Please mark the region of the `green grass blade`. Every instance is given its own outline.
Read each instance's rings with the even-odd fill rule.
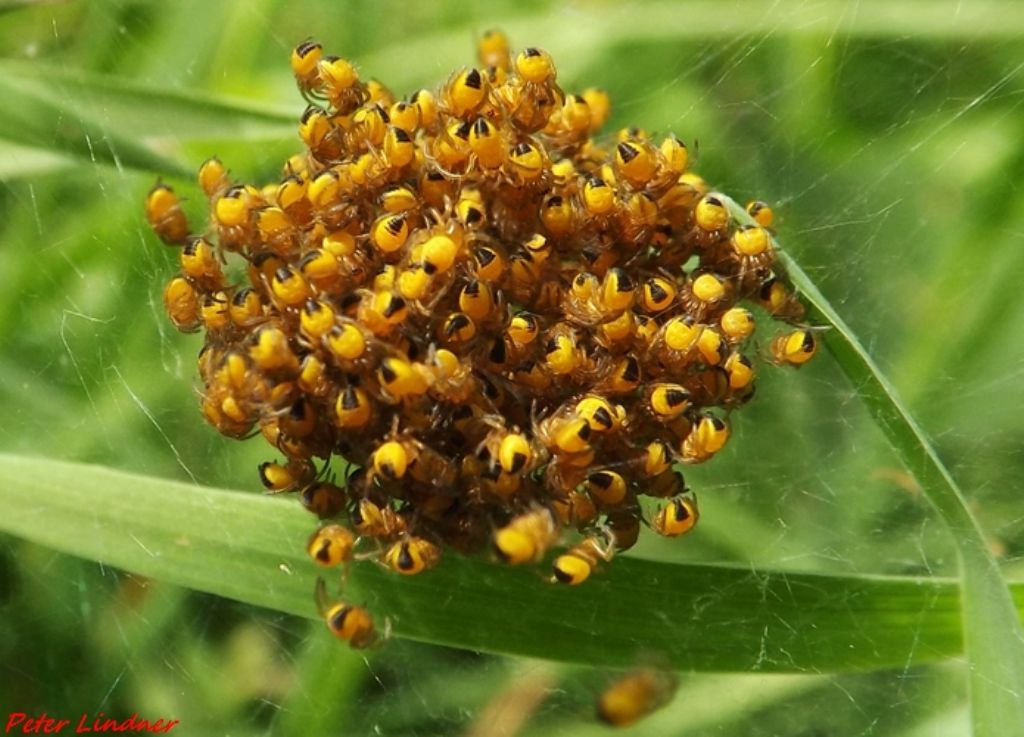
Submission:
[[[683,43],[696,40],[770,37],[784,39],[799,36],[815,38],[913,38],[917,41],[935,40],[1017,39],[1024,21],[1024,5],[1007,0],[976,0],[970,4],[949,0],[931,0],[925,13],[920,1],[880,2],[855,10],[841,0],[825,0],[813,3],[765,3],[758,0],[733,0],[727,14],[718,0],[690,0],[682,13],[677,1],[635,3],[614,13],[596,13],[577,23],[574,11],[566,9],[560,20],[572,23],[572,33],[565,33],[563,23],[551,23],[551,10],[524,14],[519,7],[510,14],[498,11],[487,20],[487,26],[500,27],[510,38],[560,50],[559,61],[566,60],[569,71],[597,62],[616,44]],[[428,58],[444,68],[465,63],[467,46],[480,31],[479,22],[473,19],[473,26],[442,26],[376,49],[361,58],[362,65],[398,87],[423,83],[423,68],[405,63],[408,58]]]
[[[146,146],[69,108],[56,92],[38,89],[29,80],[8,76],[0,68],[0,95],[5,100],[6,114],[0,118],[0,138],[11,143],[64,155],[99,164],[111,165],[121,169],[134,169],[169,175],[187,176],[186,167]]]
[[[18,179],[43,175],[66,169],[74,163],[72,159],[63,155],[49,150],[19,145],[8,141],[0,140],[0,181],[10,181]]]
[[[275,721],[273,733],[285,737],[298,737],[311,734],[338,734],[353,733],[351,725],[358,712],[352,706],[357,703],[358,693],[370,673],[359,651],[337,647],[337,643],[326,628],[317,630],[304,644],[296,664],[299,681],[290,691]]]
[[[195,139],[220,139],[238,141],[275,141],[294,137],[297,113],[256,105],[252,103],[139,85],[118,78],[68,71],[43,65],[0,59],[0,92],[6,101],[6,115],[0,118],[0,139],[20,145],[128,169],[136,169],[166,176],[191,176],[190,169],[181,162],[180,147]]]
[[[21,9],[32,6],[38,6],[56,4],[67,0],[0,0],[0,13],[4,13]]]
[[[811,323],[829,327],[822,339],[865,403],[868,411],[952,533],[960,558],[965,650],[970,663],[971,711],[975,737],[1024,734],[1024,631],[1008,587],[963,494],[925,434],[857,337],[791,255],[779,250],[780,259],[789,276],[810,306],[808,317]],[[726,199],[733,216],[741,222],[752,223],[752,219],[736,202]]]
[[[345,598],[368,606],[380,620],[390,618],[395,635],[450,646],[584,664],[626,667],[653,653],[678,669],[709,671],[824,672],[899,667],[949,658],[961,653],[960,595],[956,583],[931,579],[829,576],[699,565],[677,565],[623,558],[578,589],[547,584],[536,569],[513,569],[451,554],[434,570],[413,578],[399,577],[369,563],[353,566]],[[307,617],[316,617],[312,593],[318,572],[302,551],[313,520],[294,500],[203,488],[93,466],[0,454],[0,474],[7,480],[0,490],[0,530],[76,555],[176,584]]]

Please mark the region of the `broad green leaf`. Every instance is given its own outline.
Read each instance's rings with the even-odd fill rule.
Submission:
[[[925,434],[884,375],[847,324],[792,257],[780,249],[779,257],[788,275],[810,306],[808,318],[813,325],[828,326],[821,338],[853,385],[872,417],[952,533],[960,557],[965,649],[970,663],[972,721],[976,737],[1024,733],[1024,629],[998,565],[987,546],[984,535],[963,494]],[[734,217],[742,223],[754,222],[737,202],[725,198]]]
[[[678,669],[707,671],[824,672],[899,667],[945,659],[961,653],[960,591],[954,582],[929,579],[809,575],[708,565],[678,565],[623,558],[578,589],[546,583],[542,570],[510,567],[449,554],[437,569],[409,578],[396,576],[371,563],[356,564],[348,577],[344,598],[368,606],[380,623],[388,619],[396,636],[464,648],[594,665],[627,667],[653,654]],[[304,554],[304,543],[315,522],[294,500],[203,488],[93,466],[0,454],[0,472],[7,481],[0,489],[0,530],[75,555],[176,584],[307,617],[317,617],[312,595],[318,571]]]

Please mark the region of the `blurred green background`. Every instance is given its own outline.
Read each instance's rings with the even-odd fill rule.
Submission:
[[[1024,292],[1024,207],[1017,193],[1024,167],[1023,7],[1010,2],[694,2],[287,3],[280,0],[40,3],[0,1],[0,53],[8,85],[49,85],[72,101],[65,115],[21,137],[32,121],[0,106],[0,402],[0,450],[90,462],[229,488],[258,489],[255,464],[268,457],[262,443],[240,444],[217,436],[199,417],[194,360],[201,338],[176,334],[162,314],[161,286],[175,270],[174,257],[145,227],[141,201],[156,177],[58,149],[57,142],[86,130],[89,145],[115,152],[118,139],[142,141],[190,169],[217,153],[240,179],[267,181],[299,144],[293,125],[194,127],[160,96],[195,92],[246,100],[299,116],[304,106],[287,66],[290,49],[310,34],[401,94],[442,81],[454,67],[474,61],[476,35],[492,26],[505,29],[516,46],[539,45],[554,54],[564,89],[603,86],[613,97],[612,129],[636,123],[653,132],[675,132],[698,151],[696,171],[741,202],[758,196],[776,205],[778,239],[801,261],[898,387],[967,493],[1010,577],[1024,545],[1022,406]],[[396,641],[369,656],[335,645],[320,625],[135,577],[9,538],[0,538],[0,719],[11,711],[177,718],[184,734],[583,735],[605,730],[593,722],[593,695],[607,675]],[[824,355],[798,372],[764,367],[756,400],[734,420],[735,440],[714,462],[687,474],[704,512],[698,532],[682,541],[644,540],[630,555],[822,572],[956,574],[950,539],[860,406],[856,391]],[[676,701],[633,733],[796,736],[962,734],[967,727],[963,665],[953,664],[860,675],[684,675]],[[137,83],[149,93],[113,106],[68,82],[82,71]],[[194,183],[168,176],[195,216],[202,198]],[[688,626],[671,612],[652,612],[652,626]]]

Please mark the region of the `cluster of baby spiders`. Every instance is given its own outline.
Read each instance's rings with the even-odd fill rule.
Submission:
[[[180,247],[181,271],[163,291],[169,317],[181,331],[206,331],[199,362],[205,419],[221,433],[241,439],[260,433],[284,458],[260,465],[260,479],[270,492],[293,492],[323,521],[307,545],[314,562],[328,567],[371,556],[399,574],[417,574],[437,564],[444,546],[471,553],[490,547],[510,565],[537,562],[563,540],[571,546],[554,559],[551,581],[579,585],[604,561],[635,544],[642,524],[670,538],[690,532],[699,517],[696,498],[676,466],[710,460],[730,438],[728,416],[754,394],[755,366],[747,348],[756,325],[751,305],[794,326],[770,341],[775,362],[800,366],[816,352],[815,333],[799,324],[804,311],[775,266],[771,208],[759,201],[747,206],[753,225],[739,225],[725,204],[689,166],[688,148],[672,134],[657,141],[638,127],[596,138],[611,109],[608,96],[597,88],[566,95],[548,52],[530,47],[513,56],[503,34],[489,31],[479,42],[479,67],[456,71],[435,91],[421,90],[402,100],[311,40],[300,44],[290,56],[298,87],[309,103],[298,124],[305,151],[286,161],[281,179],[262,186],[235,183],[216,157],[202,164],[197,179],[210,204],[209,226],[194,234],[171,187],[159,183],[147,196],[147,218],[163,242]],[[355,605],[329,602],[321,585],[317,596],[330,629],[357,648],[378,638],[369,613]],[[344,460],[347,469],[340,485],[326,471],[333,456]],[[231,262],[241,267],[238,281],[224,273]],[[645,511],[642,495],[664,501]]]

